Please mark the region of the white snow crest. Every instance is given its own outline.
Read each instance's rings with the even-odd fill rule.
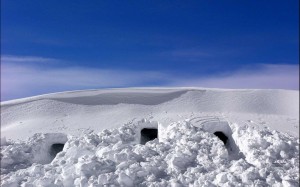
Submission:
[[[242,154],[239,158],[232,159],[229,148],[216,136],[211,132],[207,132],[204,128],[196,127],[188,120],[171,124],[165,129],[159,129],[159,138],[148,142],[144,145],[139,143],[141,125],[156,127],[157,122],[143,121],[124,125],[117,129],[105,130],[97,134],[93,132],[85,134],[81,137],[68,137],[62,134],[39,134],[24,142],[15,142],[7,141],[1,148],[1,186],[108,186],[299,186],[299,140],[291,136],[267,129],[260,130],[250,127],[241,127],[231,123],[232,131],[232,137]],[[57,151],[55,156],[51,157],[52,151]],[[59,150],[59,146],[64,144],[63,149]]]

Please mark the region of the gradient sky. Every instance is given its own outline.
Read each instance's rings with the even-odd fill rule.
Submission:
[[[175,0],[171,1],[139,0],[135,1],[97,0],[84,1],[80,0],[65,1],[57,0],[44,1],[38,0],[1,0],[1,101],[52,92],[83,89],[91,89],[115,87],[160,86],[192,86],[230,88],[299,89],[299,0],[255,0],[235,1],[231,0],[211,1],[198,0],[192,1]]]

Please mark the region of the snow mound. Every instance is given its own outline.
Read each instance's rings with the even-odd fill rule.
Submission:
[[[129,186],[264,186],[299,186],[299,139],[267,128],[261,129],[229,123],[220,125],[215,129],[210,129],[204,125],[200,126],[189,120],[172,123],[165,129],[160,128],[160,123],[151,121],[144,120],[126,124],[118,128],[105,130],[99,133],[89,132],[80,137],[68,136],[61,134],[38,134],[26,141],[20,142],[8,141],[1,146],[1,186]],[[215,130],[223,132],[243,155],[232,159],[227,146],[219,137],[214,134]],[[141,130],[146,127],[158,128],[158,137],[141,145]],[[64,144],[63,149],[51,157],[52,144]]]

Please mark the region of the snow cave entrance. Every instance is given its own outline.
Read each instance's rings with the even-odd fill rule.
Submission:
[[[151,141],[157,138],[158,138],[158,129],[156,128],[144,128],[141,130],[141,134],[140,143],[144,145],[145,144],[149,141]]]
[[[241,152],[234,139],[232,135],[234,133],[233,132],[229,124],[229,122],[218,117],[213,116],[211,117],[195,118],[192,120],[199,120],[197,121],[192,121],[193,125],[200,128],[205,131],[214,134],[221,141],[222,141],[224,145],[228,152],[229,158],[235,160],[237,160],[241,158],[245,158],[244,154]]]
[[[212,133],[219,138],[219,139],[224,143],[225,147],[228,141],[228,138],[224,133],[220,131],[215,131],[217,132]]]
[[[55,143],[57,144],[52,144],[50,148],[50,155],[54,158],[55,158],[57,154],[63,150],[65,144],[59,143]]]

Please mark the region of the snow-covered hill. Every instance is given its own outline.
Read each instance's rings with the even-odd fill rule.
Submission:
[[[1,103],[1,186],[113,186],[255,186],[299,186],[299,91],[279,90],[234,90],[187,88],[132,88],[130,89],[116,89],[77,91],[51,94],[4,102]]]
[[[282,132],[287,132],[295,136],[299,136],[298,130],[299,124],[299,91],[273,90],[231,90],[186,88],[144,89],[115,89],[67,92],[51,94],[16,100],[9,101],[1,103],[1,130],[2,136],[13,139],[24,139],[38,132],[60,132],[75,135],[79,135],[87,129],[98,132],[108,128],[115,128],[132,120],[149,119],[157,121],[164,126],[176,121],[198,117],[204,120],[208,120],[211,116],[224,119],[231,122],[237,122],[240,124],[255,124],[259,126],[267,126]]]

